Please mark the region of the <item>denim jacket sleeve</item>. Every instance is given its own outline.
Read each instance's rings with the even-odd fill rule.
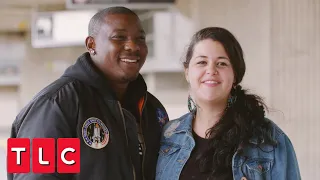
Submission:
[[[274,169],[272,173],[272,177],[277,177],[277,179],[286,180],[290,179],[291,180],[301,180],[301,177],[299,168],[294,148],[290,140],[287,136],[287,135],[283,133],[282,132],[278,138],[278,147],[274,150],[276,150],[275,155],[275,165]]]

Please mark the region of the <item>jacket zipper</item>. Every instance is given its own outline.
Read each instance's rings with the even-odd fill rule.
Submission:
[[[141,110],[140,123],[140,128],[142,136],[143,146],[144,150],[143,154],[142,167],[142,176],[143,180],[145,179],[144,174],[144,166],[145,156],[147,148],[145,144],[144,133],[143,134],[142,123],[142,116],[143,112],[147,99],[147,93],[146,93],[143,106]]]
[[[120,103],[118,100],[118,105],[120,110],[123,123],[124,127],[126,140],[127,144],[127,148],[129,148],[129,145],[127,133],[125,119],[123,113],[123,111]],[[131,156],[129,153],[130,158],[130,162],[133,169],[133,174],[134,180],[136,180],[136,177],[135,168],[132,162]]]

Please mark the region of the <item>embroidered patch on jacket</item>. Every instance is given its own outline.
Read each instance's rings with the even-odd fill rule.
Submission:
[[[176,121],[178,122],[174,122],[165,130],[164,134],[165,138],[170,138],[171,137],[173,133],[180,124],[180,121]]]
[[[163,126],[169,121],[167,113],[159,108],[156,110],[156,112],[157,116],[160,127],[162,129]]]
[[[92,118],[88,118],[84,123],[82,129],[82,136],[85,143],[90,147],[95,149],[99,149],[103,148],[108,144],[109,140],[109,131],[105,124],[99,119],[94,117],[90,117]]]

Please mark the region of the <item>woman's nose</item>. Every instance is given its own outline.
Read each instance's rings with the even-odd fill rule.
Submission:
[[[205,73],[212,75],[210,74],[214,75],[217,75],[218,73],[218,71],[215,65],[209,65],[207,69],[207,72]]]

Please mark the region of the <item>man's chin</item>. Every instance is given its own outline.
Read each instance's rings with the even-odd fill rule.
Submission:
[[[133,75],[127,75],[122,78],[122,80],[126,82],[130,82],[134,81],[138,78],[139,74],[138,72],[137,74]]]

